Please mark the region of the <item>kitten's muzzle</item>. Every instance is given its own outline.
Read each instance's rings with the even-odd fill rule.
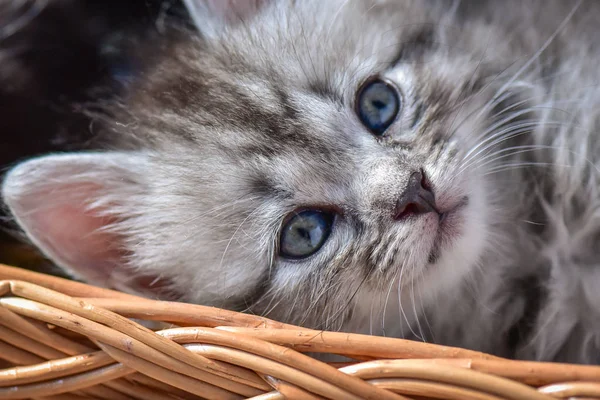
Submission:
[[[428,183],[423,172],[414,172],[409,179],[408,185],[403,193],[396,203],[394,211],[394,220],[399,221],[411,216],[420,215],[435,212],[441,219],[443,215],[437,209],[435,200],[435,196],[431,187]]]

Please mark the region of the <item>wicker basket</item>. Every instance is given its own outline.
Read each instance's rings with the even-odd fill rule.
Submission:
[[[600,400],[600,367],[513,361],[467,350],[396,339],[302,329],[263,318],[204,306],[154,301],[10,267],[0,266],[0,364],[0,399],[145,399],[235,399],[250,398],[258,400],[293,399],[454,399],[469,400],[583,398]],[[357,361],[349,363],[324,363],[307,356],[305,352],[341,354]],[[161,329],[153,332],[131,319],[160,322]]]

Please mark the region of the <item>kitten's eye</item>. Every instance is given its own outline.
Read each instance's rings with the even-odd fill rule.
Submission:
[[[382,135],[385,131],[394,121],[400,110],[400,97],[396,89],[391,85],[381,80],[372,80],[363,85],[359,91],[357,97],[357,114],[362,123],[375,135]]]
[[[296,259],[305,258],[315,253],[321,248],[328,238],[331,232],[334,218],[333,214],[317,210],[306,210],[294,214],[284,225],[280,235],[280,255],[285,258]]]

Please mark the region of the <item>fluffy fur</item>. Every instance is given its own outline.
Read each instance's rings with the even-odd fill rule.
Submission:
[[[59,265],[90,282],[147,295],[244,310],[307,326],[406,337],[465,347],[516,358],[600,363],[600,268],[597,240],[599,232],[600,90],[597,83],[600,54],[597,43],[599,2],[515,1],[330,0],[279,1],[248,7],[192,7],[202,35],[167,35],[151,49],[150,67],[132,83],[120,106],[113,105],[105,129],[90,148],[101,151],[48,156],[25,162],[9,172],[1,189],[6,203],[31,240]],[[278,256],[278,234],[284,217],[299,207],[328,207],[338,211],[332,236],[317,254],[303,261],[289,261]],[[380,139],[373,136],[361,125],[354,111],[355,93],[364,81],[379,74],[400,87],[403,107],[400,117]],[[393,209],[413,172],[424,170],[436,194],[438,207],[449,215],[442,225],[430,214],[400,222],[393,220]]]

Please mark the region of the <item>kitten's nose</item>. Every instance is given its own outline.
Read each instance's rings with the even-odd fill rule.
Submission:
[[[401,220],[409,216],[429,213],[434,212],[439,213],[436,208],[435,201],[435,197],[433,192],[427,183],[422,172],[414,172],[411,176],[404,192],[398,200],[394,212],[394,220]]]

